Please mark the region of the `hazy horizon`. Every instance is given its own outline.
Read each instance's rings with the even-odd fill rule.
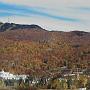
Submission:
[[[0,21],[3,22],[8,22],[8,21],[12,23],[27,24],[35,24],[41,26],[43,28],[52,31],[50,30],[63,31],[72,31],[76,30],[81,31],[85,31],[90,32],[90,17],[89,19],[90,15],[90,0],[84,1],[86,0],[66,0],[60,1],[62,0],[56,0],[58,1],[54,0],[53,1],[51,0],[41,2],[43,1],[41,0],[36,0],[38,1],[32,0],[12,0],[14,1],[10,0],[0,0],[0,19],[1,17]]]

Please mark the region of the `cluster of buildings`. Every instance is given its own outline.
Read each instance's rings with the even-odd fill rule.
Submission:
[[[79,75],[84,73],[84,71],[82,70],[77,69],[72,72],[73,71],[66,68],[67,67],[63,67],[61,68],[62,76],[64,77],[61,77],[57,78],[61,81],[63,80],[67,80],[65,77],[71,76],[69,77],[74,76],[76,75],[78,78],[79,76]],[[7,80],[21,80],[19,79],[26,80],[28,76],[29,75],[16,75],[9,73],[11,72],[6,72],[3,70],[1,71],[0,72],[0,79]],[[33,85],[40,82],[41,81],[44,83],[48,83],[48,81],[52,78],[50,77],[46,78],[44,77],[42,78],[33,78],[33,79],[30,83]],[[78,90],[86,90],[86,88],[81,88]]]
[[[1,71],[0,72],[0,78],[3,79],[7,80],[8,79],[12,79],[19,80],[21,77],[24,81],[27,77],[27,75],[16,75],[9,73],[11,72],[6,72],[3,70]]]

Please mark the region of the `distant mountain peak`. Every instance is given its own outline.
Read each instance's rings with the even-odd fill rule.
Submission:
[[[21,24],[9,23],[0,23],[0,32],[7,31],[7,30],[11,30],[24,29],[33,29],[40,30],[44,30],[44,29],[37,25],[33,24],[29,25]]]
[[[70,32],[78,36],[82,36],[88,33],[89,32],[81,31],[75,30],[77,31],[72,31]]]

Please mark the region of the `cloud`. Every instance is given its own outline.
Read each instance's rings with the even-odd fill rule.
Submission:
[[[77,6],[75,7],[80,6],[90,6],[90,0],[0,0],[1,1],[6,3],[17,4],[21,5],[34,6],[48,7],[51,8],[49,7],[56,8],[60,8],[60,6],[67,6],[65,7],[70,6]]]
[[[0,12],[0,17],[3,17],[12,15],[14,14],[4,12]]]
[[[71,9],[75,11],[78,11],[80,13],[90,13],[90,7],[69,7],[69,9]]]
[[[25,16],[27,15],[23,14],[13,11],[15,12],[3,10],[0,10],[0,17],[4,17],[11,16],[16,16],[14,15],[19,16]]]
[[[8,4],[4,3],[0,3],[0,9],[3,10],[8,10],[8,12],[5,12],[3,13],[4,16],[8,15],[12,14],[10,15],[18,15],[25,16],[23,15],[27,16],[34,15],[38,15],[44,17],[46,17],[54,19],[66,21],[71,22],[78,22],[81,20],[70,17],[66,17],[66,16],[55,15],[51,14],[44,11],[41,11],[39,7],[37,10],[37,8],[25,6],[19,5]],[[12,13],[10,13],[11,10]],[[39,9],[39,10],[38,11],[38,9]],[[5,13],[5,15],[4,14]]]

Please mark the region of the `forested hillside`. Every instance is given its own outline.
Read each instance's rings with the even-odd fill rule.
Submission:
[[[69,68],[73,68],[71,69],[78,68],[90,68],[90,32],[76,31],[69,32],[53,31],[48,31],[36,25],[24,25],[14,24],[0,23],[0,67],[1,71],[3,68],[5,71],[9,71],[13,73],[17,73],[39,75],[46,75],[50,74],[53,70],[59,68],[63,66],[67,66]]]

